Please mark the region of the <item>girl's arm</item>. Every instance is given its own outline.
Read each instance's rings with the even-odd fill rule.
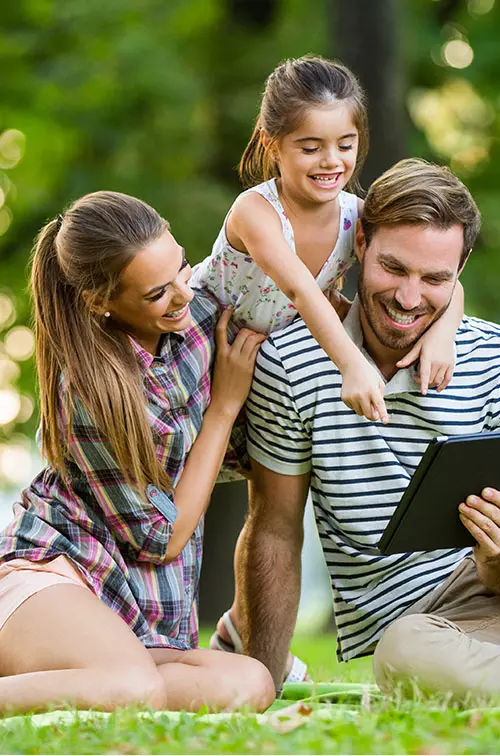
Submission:
[[[442,391],[449,383],[453,375],[455,360],[455,337],[464,313],[464,291],[461,282],[457,281],[449,307],[444,313],[419,340],[406,356],[397,363],[397,367],[402,368],[407,367],[419,359],[419,379],[422,394],[425,395],[430,386],[436,386],[438,391]]]
[[[227,230],[236,242],[236,247],[249,253],[256,263],[276,284],[295,306],[315,339],[338,367],[342,375],[342,400],[353,410],[371,420],[381,419],[385,423],[388,419],[383,396],[384,384],[377,372],[364,357],[348,336],[334,308],[323,294],[311,272],[289,246],[284,238],[280,221],[276,211],[257,193],[248,193],[237,200],[229,217]]]

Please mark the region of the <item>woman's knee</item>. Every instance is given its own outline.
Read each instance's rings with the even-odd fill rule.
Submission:
[[[135,706],[162,710],[166,709],[167,695],[165,681],[156,667],[147,665],[146,667],[138,667],[126,668],[118,670],[114,669],[109,670],[113,692],[113,708],[120,706]]]
[[[272,678],[266,667],[259,661],[250,657],[231,654],[221,654],[220,655],[224,662],[219,672],[219,678],[220,682],[219,691],[221,698],[220,705],[225,709],[248,708],[257,711],[264,711],[273,703],[276,693]]]

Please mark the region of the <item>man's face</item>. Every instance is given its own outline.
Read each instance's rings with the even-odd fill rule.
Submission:
[[[455,225],[445,230],[427,225],[412,226],[408,225],[383,227],[375,232],[368,248],[359,221],[357,235],[357,252],[361,267],[358,290],[362,311],[362,323],[368,343],[375,347],[373,336],[383,346],[400,354],[408,352],[425,331],[444,313],[450,303],[459,272],[459,267],[463,246],[463,230],[461,225]]]

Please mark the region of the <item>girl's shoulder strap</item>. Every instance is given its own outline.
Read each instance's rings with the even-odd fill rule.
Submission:
[[[343,209],[349,213],[354,224],[358,220],[358,198],[355,194],[345,191],[341,191],[339,195],[339,200]]]
[[[273,178],[246,190],[246,192],[255,192],[259,194],[270,203],[280,216],[283,212],[283,208],[280,201],[276,185],[276,179]]]

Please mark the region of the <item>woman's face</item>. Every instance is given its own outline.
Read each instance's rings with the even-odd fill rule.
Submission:
[[[184,250],[167,229],[164,234],[139,252],[121,275],[119,294],[109,303],[107,308],[114,320],[142,346],[153,354],[156,353],[160,336],[165,333],[182,331],[191,324],[191,315],[189,305],[194,295],[188,283],[191,276],[191,269],[186,259]]]

